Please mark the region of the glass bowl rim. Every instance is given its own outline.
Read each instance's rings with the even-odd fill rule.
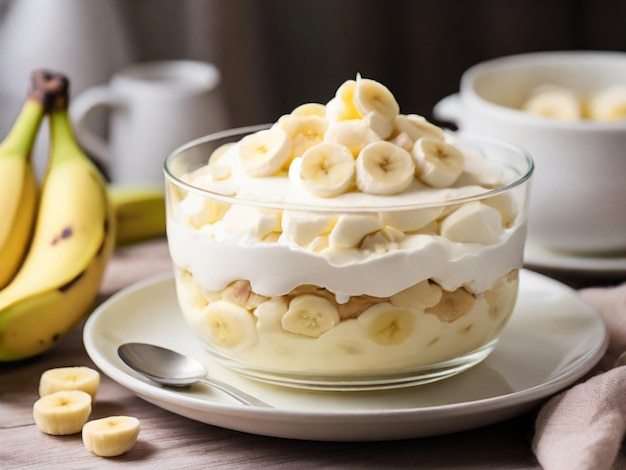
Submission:
[[[389,211],[415,210],[445,207],[482,200],[511,190],[522,185],[531,178],[535,168],[534,161],[528,152],[519,146],[495,139],[466,132],[457,131],[452,133],[460,138],[478,143],[482,142],[512,150],[522,156],[527,167],[525,173],[518,177],[512,182],[473,195],[428,202],[367,206],[343,205],[322,205],[282,202],[261,201],[233,196],[228,196],[192,185],[182,180],[174,174],[171,168],[171,162],[187,150],[212,141],[251,133],[269,128],[273,124],[260,124],[226,129],[197,138],[177,148],[166,157],[163,167],[166,183],[169,182],[188,192],[192,193],[228,204],[244,205],[268,209],[340,213],[371,213]]]

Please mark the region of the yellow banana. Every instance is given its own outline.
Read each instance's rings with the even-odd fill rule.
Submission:
[[[154,238],[164,237],[166,232],[165,202],[163,190],[146,187],[132,187],[110,186],[109,191],[115,210],[117,224],[116,235],[116,246],[122,246]]]
[[[30,157],[37,133],[45,112],[45,95],[40,88],[42,84],[40,74],[32,76],[33,83],[28,96],[14,124],[0,145],[0,213],[3,219],[0,225],[0,288],[4,287],[12,278],[19,268],[27,249],[31,236],[37,204],[37,183]]]
[[[68,79],[61,75],[48,74],[47,90],[54,96],[49,115],[51,140],[50,159],[42,184],[40,204],[31,245],[24,261],[16,276],[0,293],[0,360],[6,361],[17,360],[39,354],[51,348],[83,318],[96,299],[103,274],[114,247],[115,237],[115,215],[103,177],[78,146],[74,137],[68,114]]]

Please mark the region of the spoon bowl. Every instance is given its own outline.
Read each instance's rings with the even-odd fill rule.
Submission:
[[[118,348],[118,354],[122,361],[132,369],[153,381],[166,386],[183,387],[199,382],[212,386],[224,392],[244,405],[263,407],[272,407],[266,403],[228,384],[218,380],[206,377],[208,371],[200,362],[195,359],[172,350],[151,344],[134,342],[122,344]]]

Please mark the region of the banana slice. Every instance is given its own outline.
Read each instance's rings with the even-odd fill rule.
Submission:
[[[443,129],[429,122],[425,117],[415,114],[404,115],[400,114],[395,117],[393,124],[394,126],[394,137],[403,134],[407,137],[414,143],[422,137],[427,137],[439,140],[445,140],[445,134]]]
[[[385,226],[380,230],[372,234],[366,236],[361,243],[360,248],[365,251],[378,253],[382,253],[398,249],[398,245],[405,237],[404,233],[391,226]]]
[[[514,223],[517,216],[517,205],[516,201],[511,193],[502,193],[483,199],[480,202],[494,208],[500,212],[503,227],[510,228]]]
[[[401,231],[408,232],[419,230],[426,226],[433,221],[440,217],[443,212],[443,208],[436,208],[427,208],[414,210],[394,211],[389,211],[381,212],[380,215],[381,221],[386,225],[392,226]]]
[[[502,218],[498,210],[488,205],[477,202],[471,202],[463,205],[449,215],[441,222],[440,229],[442,236],[454,242],[461,243],[477,243],[485,245],[494,244],[503,232]]]
[[[363,116],[359,113],[354,104],[354,94],[356,86],[356,80],[347,80],[336,91],[335,96],[325,105],[325,116],[328,121],[333,122],[348,120],[358,120]]]
[[[325,298],[314,295],[302,295],[294,298],[289,302],[289,307],[281,320],[282,327],[287,331],[313,338],[316,338],[328,331],[340,322],[340,317],[337,310],[331,302]]]
[[[583,107],[582,100],[573,91],[566,88],[551,86],[544,86],[534,90],[531,97],[523,103],[522,110],[534,115],[546,118],[573,121],[583,119]]]
[[[589,118],[598,121],[610,121],[626,119],[626,87],[622,86],[611,86],[595,93],[590,96],[588,103]]]
[[[415,164],[410,154],[404,149],[386,141],[379,141],[368,145],[362,149],[356,160],[356,185],[359,190],[367,194],[388,195],[397,194],[407,189],[413,180],[415,173]]]
[[[304,188],[310,193],[316,196],[325,198],[337,196],[349,190],[353,185],[355,170],[354,158],[351,152],[344,146],[331,142],[323,142],[308,149],[302,156],[300,167],[300,179]]]
[[[140,422],[137,418],[128,416],[112,416],[90,421],[83,426],[82,433],[82,439],[85,446],[88,450],[99,456],[106,457],[112,457],[121,455],[129,451],[135,446],[140,430]]]
[[[464,165],[464,156],[456,147],[446,142],[428,137],[422,137],[416,141],[412,153],[415,161],[417,177],[424,183],[437,188],[442,188],[451,186],[459,178],[463,171]]]
[[[363,117],[363,121],[382,139],[386,139],[390,137],[393,133],[394,129],[394,121],[390,120],[386,117],[375,111],[372,111]]]
[[[357,320],[365,330],[369,338],[378,344],[386,346],[401,344],[410,337],[414,330],[416,321],[416,314],[408,308],[398,307],[388,303],[380,303],[370,307],[359,316]]]
[[[424,280],[391,296],[389,300],[394,305],[398,307],[405,307],[420,308],[424,309],[436,305],[440,302],[442,295],[442,288],[437,284],[428,280]]]
[[[231,349],[231,348],[248,346],[254,344],[258,339],[254,317],[248,310],[240,306],[224,300],[210,303],[203,311],[204,319],[204,329],[213,343],[219,347]]]
[[[349,214],[344,214],[339,217],[328,238],[329,247],[334,249],[353,248],[359,247],[366,236],[383,228],[382,223],[379,218],[371,215]]]
[[[227,234],[242,235],[247,234],[258,240],[262,239],[273,232],[281,231],[281,211],[273,209],[260,208],[238,204],[233,204],[223,216],[220,222],[222,228]]]
[[[354,91],[354,104],[358,112],[363,116],[365,116],[372,112],[375,112],[388,121],[392,122],[399,113],[399,106],[392,92],[384,85],[374,80],[368,79],[364,79],[358,74]]]
[[[289,158],[291,154],[290,140],[288,134],[279,127],[274,126],[270,129],[262,130],[244,137],[239,144],[239,162],[242,169],[247,176],[257,177],[268,176],[277,172]]]
[[[282,239],[290,242],[294,242],[300,246],[305,247],[311,243],[316,237],[329,234],[337,221],[337,217],[333,215],[310,212],[289,210],[284,210],[282,216],[282,228],[283,232]]]
[[[84,366],[76,366],[74,367],[68,367],[56,368],[47,370],[41,375],[39,383],[39,395],[42,397],[60,391],[79,390],[89,394],[94,401],[100,382],[100,376],[99,372],[91,368]]]
[[[212,224],[222,219],[230,207],[230,205],[219,201],[209,199],[189,191],[180,203],[179,207],[187,223],[193,228],[198,229],[208,224]]]
[[[326,108],[324,104],[318,103],[305,103],[294,108],[290,114],[293,116],[303,117],[312,116],[318,116],[324,118],[326,117]]]
[[[332,142],[347,147],[352,153],[355,159],[362,149],[366,146],[371,143],[377,142],[381,140],[380,136],[369,127],[365,121],[360,120],[348,120],[331,123],[328,128],[324,136],[324,141]]]
[[[396,135],[388,139],[388,141],[410,152],[413,150],[414,142],[405,132],[401,132]]]
[[[260,304],[253,312],[257,319],[257,328],[259,331],[272,332],[281,332],[283,331],[281,323],[282,318],[288,310],[288,302],[282,298],[273,298]]]
[[[300,116],[289,115],[281,118],[276,125],[286,132],[289,138],[291,150],[290,157],[287,161],[288,162],[294,158],[303,155],[306,150],[320,143],[324,140],[324,135],[328,127],[328,121],[324,118],[316,115]]]
[[[62,390],[43,396],[34,403],[33,408],[33,417],[37,426],[42,432],[52,435],[64,435],[75,434],[81,431],[82,427],[87,421],[92,410],[92,398],[90,394],[79,390]]]
[[[209,158],[208,162],[209,166],[217,164],[222,157],[227,154],[229,150],[230,150],[235,146],[236,142],[229,142],[219,146],[214,150],[212,152]]]

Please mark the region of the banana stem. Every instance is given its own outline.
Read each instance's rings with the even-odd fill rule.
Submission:
[[[33,99],[28,99],[24,104],[12,127],[7,135],[0,145],[0,154],[9,155],[14,155],[22,157],[26,155],[29,155],[33,146],[42,120],[45,112],[45,109],[42,103]]]
[[[56,165],[68,160],[79,157],[82,158],[82,151],[76,142],[67,109],[54,110],[49,113],[49,117],[51,140],[51,147],[50,154],[52,158],[51,164]]]
[[[38,69],[31,74],[31,87],[28,96],[7,136],[0,144],[0,153],[22,156],[30,154],[42,120],[45,113],[51,106],[59,101],[64,102],[67,109],[68,79],[60,74]],[[65,97],[60,101],[57,96]]]

